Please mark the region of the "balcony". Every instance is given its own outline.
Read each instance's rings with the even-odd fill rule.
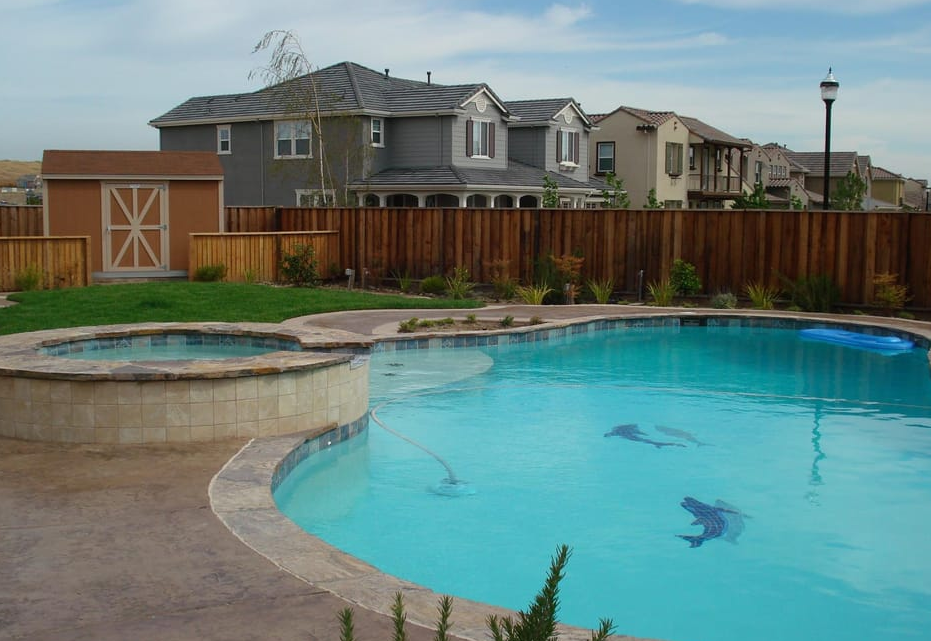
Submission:
[[[722,174],[703,175],[695,173],[688,176],[688,190],[690,197],[704,196],[705,197],[725,197],[731,195],[739,195],[742,191],[740,176],[729,176]]]

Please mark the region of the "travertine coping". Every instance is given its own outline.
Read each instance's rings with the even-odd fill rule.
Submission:
[[[153,443],[207,441],[229,438],[281,435],[330,424],[346,425],[366,414],[368,402],[368,362],[364,355],[370,351],[371,341],[345,332],[254,323],[148,323],[41,331],[0,337],[0,435],[30,440],[90,443]],[[295,351],[276,351],[256,356],[209,360],[151,361],[100,361],[67,359],[41,353],[40,348],[65,342],[128,338],[168,333],[263,337],[293,343]]]
[[[324,429],[282,438],[255,439],[242,448],[212,480],[209,491],[212,508],[224,524],[245,544],[294,576],[362,607],[389,615],[396,592],[402,593],[409,622],[431,627],[437,621],[436,605],[440,595],[426,588],[387,574],[304,531],[279,511],[272,496],[273,482],[280,467],[293,451],[315,438],[319,442],[311,451],[323,449],[333,443],[332,430]],[[931,342],[931,326],[925,323],[889,319],[804,315],[774,312],[770,313],[701,310],[672,313],[668,311],[582,318],[490,333],[436,334],[386,337],[374,350],[444,348],[477,345],[504,345],[521,342],[536,342],[543,334],[556,336],[608,329],[623,321],[661,325],[674,318],[684,325],[711,319],[719,326],[753,324],[787,327],[835,327],[899,335],[910,338],[926,350]],[[514,612],[491,605],[457,598],[454,603],[451,634],[476,641],[488,640],[487,615],[514,616]],[[560,637],[572,641],[590,640],[592,631],[560,624]]]

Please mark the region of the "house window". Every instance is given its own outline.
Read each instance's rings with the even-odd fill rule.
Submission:
[[[683,167],[683,143],[666,142],[666,148],[665,165],[667,174],[671,176],[681,176]]]
[[[281,121],[276,123],[276,158],[306,158],[311,157],[311,123],[307,121]]]
[[[695,157],[696,157],[695,148],[692,144],[689,147],[689,170],[696,170]]]
[[[615,142],[599,142],[597,145],[597,173],[615,173]]]
[[[763,165],[762,161],[755,161],[754,184],[762,183],[763,173]]]
[[[557,160],[560,164],[573,165],[577,166],[579,162],[580,144],[580,132],[567,129],[561,129],[557,131]]]
[[[380,118],[371,118],[371,145],[377,147],[384,147],[384,143],[383,120]]]
[[[715,168],[719,173],[722,169],[722,152],[721,148],[715,148]]]
[[[231,154],[231,125],[219,125],[217,128],[217,154]]]
[[[489,158],[494,158],[495,154],[495,124],[489,121],[470,119],[466,121],[466,154],[468,157]]]
[[[328,207],[335,206],[335,190],[330,190],[296,189],[297,202],[297,206],[302,207]]]

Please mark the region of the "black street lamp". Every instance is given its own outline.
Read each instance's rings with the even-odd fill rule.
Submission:
[[[820,84],[822,101],[824,101],[826,110],[825,140],[824,163],[824,168],[823,209],[826,210],[830,209],[830,148],[831,126],[831,111],[833,103],[837,96],[839,83],[833,75],[831,67],[828,74]]]

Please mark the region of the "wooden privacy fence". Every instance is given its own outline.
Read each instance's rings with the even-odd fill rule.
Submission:
[[[43,236],[43,208],[39,206],[20,206],[0,205],[0,237],[21,236]]]
[[[90,236],[37,237],[0,237],[0,291],[12,291],[18,289],[16,281],[30,272],[37,272],[39,279],[39,287],[45,289],[79,286],[86,286],[91,283],[90,252]]]
[[[873,301],[873,276],[883,273],[897,273],[900,283],[908,285],[914,308],[931,308],[931,215],[925,213],[768,210],[608,210],[382,208],[227,208],[226,229],[263,232],[267,227],[278,231],[339,230],[339,268],[367,269],[383,276],[406,273],[413,278],[449,273],[455,266],[466,266],[475,282],[490,282],[492,261],[507,261],[511,275],[526,283],[533,281],[535,267],[542,256],[577,253],[584,257],[583,279],[612,278],[619,291],[636,292],[641,269],[645,283],[666,278],[676,257],[695,265],[707,294],[723,289],[739,294],[750,281],[780,286],[780,274],[789,279],[826,273],[840,287],[842,303],[865,305]]]
[[[188,278],[193,279],[198,269],[203,266],[223,264],[226,268],[226,281],[281,282],[280,267],[281,259],[288,253],[293,253],[298,245],[313,246],[318,265],[318,272],[322,278],[329,278],[337,275],[333,271],[339,264],[339,233],[335,231],[303,231],[297,232],[235,233],[190,233],[190,248]]]

